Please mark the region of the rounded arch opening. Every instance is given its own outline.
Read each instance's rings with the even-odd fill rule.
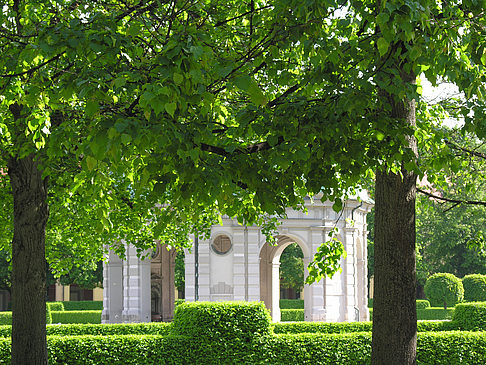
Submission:
[[[281,262],[282,256],[287,248],[291,247],[294,252],[300,252],[299,258],[301,262],[300,266],[302,270],[302,282],[305,275],[304,258],[308,256],[308,248],[301,240],[289,235],[278,235],[276,245],[271,245],[266,241],[262,246],[260,252],[260,297],[270,311],[274,322],[281,321],[280,299],[282,290],[280,285],[281,281],[280,272],[281,274]],[[304,298],[303,291],[303,282],[302,289],[299,293],[299,298]],[[297,306],[304,306],[303,299]]]

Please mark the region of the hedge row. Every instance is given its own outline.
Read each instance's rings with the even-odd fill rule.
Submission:
[[[61,310],[70,311],[94,310],[103,310],[103,301],[59,301],[57,302],[47,302],[51,307],[51,311],[63,311]]]
[[[427,300],[417,299],[416,302],[416,309],[425,309],[431,307],[430,302]],[[368,300],[368,308],[373,308],[373,300],[374,299],[370,298]]]
[[[52,311],[63,311],[65,310],[63,302],[46,302],[46,304],[50,309]]]
[[[12,323],[12,312],[10,311],[6,311],[4,312],[0,312],[0,326],[7,325],[11,325]],[[52,318],[50,306],[46,305],[46,324],[48,324],[52,323]]]
[[[57,324],[47,325],[46,330],[48,336],[56,335],[61,336],[92,335],[168,335],[172,333],[171,328],[171,324],[166,322],[155,322],[153,323],[138,323],[116,324],[65,324],[61,325]],[[0,337],[11,337],[11,325],[4,325],[0,327]]]
[[[372,322],[301,322],[287,323],[282,322],[278,323],[274,323],[273,326],[274,333],[279,334],[321,333],[334,334],[342,333],[365,332],[371,332],[372,328]],[[418,332],[430,332],[461,330],[460,324],[451,321],[417,321],[417,328]]]
[[[464,289],[464,301],[469,302],[486,301],[486,275],[476,274],[472,274],[470,275],[466,275],[462,280],[463,285]]]
[[[417,309],[417,320],[448,320],[452,319],[454,312],[454,308],[450,308],[446,309],[439,307],[432,307],[424,309]],[[369,308],[370,314],[371,321],[373,317],[373,308]]]
[[[371,352],[371,332],[344,334],[311,334],[260,336],[245,344],[228,339],[224,342],[209,343],[206,339],[176,336],[48,336],[49,364],[108,364],[112,365],[132,363],[137,364],[222,364],[261,364],[265,363],[278,364],[296,363],[301,364],[369,364]],[[431,332],[418,334],[417,353],[417,364],[465,365],[483,364],[486,357],[486,332]],[[10,355],[10,339],[0,339],[0,363],[8,363]]]
[[[304,309],[281,309],[281,321],[284,322],[304,321],[305,319]]]
[[[304,309],[304,300],[302,299],[280,299],[279,304],[281,310],[284,309]]]
[[[102,310],[84,310],[80,311],[51,311],[52,319],[52,323],[60,323],[64,324],[75,323],[87,323],[96,324],[101,323],[101,316]]]
[[[196,337],[202,339],[208,339],[212,341],[223,342],[233,339],[238,339],[242,341],[247,342],[256,336],[269,335],[271,332],[271,318],[263,302],[250,302],[236,301],[234,302],[186,302],[178,305],[175,310],[174,319],[172,323],[173,331],[178,335]]]
[[[459,329],[464,330],[486,330],[486,302],[471,302],[469,303],[464,303],[456,305],[453,321],[458,325]]]

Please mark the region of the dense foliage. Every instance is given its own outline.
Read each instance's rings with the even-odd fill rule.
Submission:
[[[52,322],[48,323],[60,323],[64,324],[75,323],[88,323],[92,324],[101,323],[101,310],[85,310],[81,311],[51,311],[52,318]]]
[[[467,330],[475,330],[486,331],[486,302],[472,302],[470,303],[462,303],[457,305],[455,309],[453,320],[458,325],[460,329]]]
[[[305,314],[303,309],[281,309],[281,321],[284,322],[304,321],[305,319]]]
[[[250,341],[256,336],[264,336],[270,334],[270,327],[271,319],[267,310],[262,302],[185,302],[180,304],[176,308],[173,323],[173,330],[175,334],[179,335],[199,337],[203,339],[217,343],[226,341],[232,338],[237,338],[243,341]]]
[[[447,307],[452,307],[463,300],[464,294],[464,289],[461,280],[456,277],[452,274],[446,273],[437,273],[428,278],[424,289],[427,297],[433,307],[443,306],[446,310]]]
[[[302,299],[280,299],[279,301],[279,305],[280,309],[304,309],[304,300]]]
[[[469,302],[475,302],[486,301],[486,275],[476,274],[465,275],[462,281],[464,289],[464,301]]]
[[[300,293],[304,286],[304,270],[303,255],[302,250],[297,243],[292,243],[283,251],[280,257],[280,288],[291,288]]]

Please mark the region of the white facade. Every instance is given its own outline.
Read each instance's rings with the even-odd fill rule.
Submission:
[[[240,226],[235,219],[223,218],[223,226],[213,226],[210,239],[198,239],[198,257],[196,261],[195,248],[185,253],[185,300],[216,301],[231,300],[264,301],[274,321],[280,321],[279,298],[279,264],[280,256],[286,247],[295,241],[303,251],[305,268],[323,241],[329,240],[329,232],[338,227],[338,238],[344,245],[347,255],[341,262],[342,272],[313,284],[304,286],[305,321],[361,321],[370,320],[367,304],[367,242],[366,215],[372,207],[371,203],[348,199],[342,212],[336,214],[332,209],[332,203],[306,199],[307,213],[288,209],[286,217],[278,228],[277,245],[269,245],[258,226]],[[150,295],[150,265],[136,258],[135,251],[128,246],[127,261],[121,261],[111,254],[104,270],[104,308],[102,321],[106,323],[139,321],[149,321]],[[224,245],[225,253],[219,252],[216,243]],[[156,265],[174,266],[167,260]],[[169,295],[169,302],[174,300]],[[126,273],[132,276],[125,278]]]

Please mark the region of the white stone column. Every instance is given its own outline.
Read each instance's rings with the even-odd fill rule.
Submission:
[[[149,258],[142,260],[138,258],[136,248],[132,245],[126,243],[126,260],[123,267],[123,303],[122,320],[124,323],[139,322],[151,322],[151,292],[150,262]]]
[[[103,300],[102,323],[122,323],[123,297],[123,262],[111,249],[108,252],[104,254],[105,258],[103,265]],[[109,249],[107,245],[106,247],[107,251]]]
[[[260,286],[259,271],[260,269],[259,265],[260,257],[259,259],[260,250],[259,252],[260,227],[251,226],[247,228],[248,247],[248,282],[248,301],[260,301]]]
[[[194,246],[191,250],[185,249],[185,260],[184,258],[185,266],[185,301],[195,301],[195,263]]]
[[[243,301],[247,299],[246,296],[247,286],[246,267],[245,263],[246,259],[245,252],[245,230],[243,226],[233,227],[233,270],[234,300]]]
[[[312,321],[312,287],[306,284],[304,284],[304,320],[307,321]],[[309,273],[307,268],[311,261],[312,261],[312,257],[305,257],[303,258],[304,270],[304,283],[307,278]]]
[[[210,287],[211,283],[210,276],[210,246],[211,241],[199,239],[199,279],[198,277],[199,289],[198,291],[199,295],[199,301],[211,301]]]
[[[343,263],[344,264],[343,271],[345,303],[344,314],[344,321],[355,321],[359,319],[355,317],[358,309],[359,309],[357,299],[358,292],[357,261],[355,235],[356,228],[351,227],[345,227],[343,234],[343,242],[347,255]]]
[[[365,228],[362,232],[362,254],[361,258],[358,263],[358,271],[359,277],[361,284],[361,290],[359,294],[362,299],[360,306],[360,321],[369,321],[368,295],[368,280],[367,276],[368,272],[367,261],[367,233]]]
[[[279,274],[280,262],[274,263],[273,261],[272,266],[272,288],[271,292],[272,296],[272,314],[271,312],[273,322],[280,322],[281,319],[279,303],[280,295],[279,278]]]
[[[327,314],[326,291],[325,287],[326,283],[325,278],[318,281],[305,288],[305,302],[310,302],[310,321],[326,321]],[[310,227],[309,236],[309,240],[311,247],[312,257],[314,256],[322,242],[326,240],[325,230],[321,227]]]

